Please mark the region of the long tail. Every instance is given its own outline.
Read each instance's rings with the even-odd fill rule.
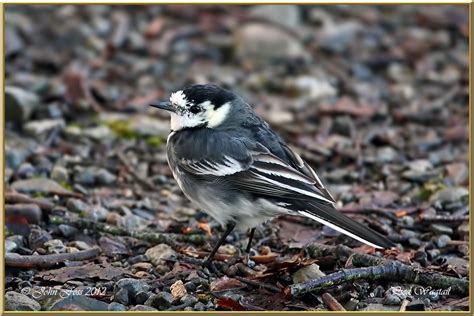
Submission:
[[[336,210],[334,206],[330,204],[314,203],[309,203],[304,203],[304,208],[299,208],[298,213],[330,227],[344,234],[368,245],[378,248],[390,248],[396,245],[386,237],[378,233],[366,226],[350,218]]]

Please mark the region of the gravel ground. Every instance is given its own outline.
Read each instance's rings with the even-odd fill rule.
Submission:
[[[6,5],[6,207],[6,310],[103,310],[126,311],[185,310],[468,310],[468,96],[468,6],[441,5],[353,6],[212,6],[104,6],[100,5],[24,6]],[[146,105],[190,84],[211,82],[228,87],[244,97],[320,174],[337,200],[339,209],[395,241],[399,248],[380,252],[308,220],[287,216],[262,225],[257,230],[250,259],[245,257],[246,234],[231,234],[218,252],[215,271],[202,268],[197,260],[206,257],[223,228],[187,201],[178,188],[167,165],[165,145],[169,127],[168,117]]]

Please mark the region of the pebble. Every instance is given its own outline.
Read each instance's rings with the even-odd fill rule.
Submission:
[[[355,311],[357,309],[359,302],[360,301],[354,298],[351,298],[348,302],[344,304],[344,308],[349,311]]]
[[[299,270],[293,274],[292,278],[294,283],[299,283],[312,279],[318,279],[325,276],[325,273],[321,271],[318,265],[314,263],[312,264],[304,267]]]
[[[406,308],[407,311],[425,311],[426,307],[425,302],[421,300],[415,299],[408,304]]]
[[[59,184],[55,181],[50,179],[42,178],[31,178],[33,179],[19,180],[12,183],[11,187],[16,190],[23,193],[34,193],[34,192],[47,194],[53,192],[66,193],[70,193],[70,191],[66,189]]]
[[[412,237],[408,239],[408,241],[409,245],[415,248],[416,248],[420,247],[422,243],[421,240],[415,237]]]
[[[37,175],[38,174],[37,171],[33,165],[29,163],[22,163],[17,170],[17,173],[19,177],[24,179],[31,178]]]
[[[259,18],[290,29],[294,29],[301,25],[301,12],[299,7],[295,5],[258,5],[250,8],[250,16],[254,18]]]
[[[74,241],[70,243],[69,244],[69,245],[74,247],[80,250],[86,250],[91,248],[86,242],[82,241]]]
[[[74,227],[69,225],[62,224],[58,226],[58,228],[61,233],[64,237],[71,237],[75,235],[78,231],[78,229]]]
[[[187,295],[187,291],[182,281],[180,280],[178,280],[170,286],[170,291],[176,301],[182,298],[186,295]]]
[[[458,184],[463,184],[467,182],[469,177],[469,169],[467,164],[466,163],[456,162],[458,163],[453,163],[446,166],[447,173],[447,177],[453,181],[453,183]]]
[[[102,185],[108,185],[113,184],[116,180],[116,176],[112,174],[107,170],[103,168],[91,167],[85,168],[75,168],[74,173],[74,181],[80,184],[88,186],[97,185],[95,184]]]
[[[165,263],[166,262],[162,260],[164,259],[168,259],[176,257],[176,253],[169,245],[165,244],[160,244],[158,245],[148,249],[145,253],[145,254],[153,265],[158,266],[159,266]]]
[[[79,199],[73,198],[71,198],[67,200],[66,205],[69,211],[76,213],[80,213],[87,212],[89,209],[90,211],[90,206],[86,203]]]
[[[434,194],[430,197],[430,202],[434,203],[438,202],[442,204],[440,205],[445,205],[451,203],[460,201],[462,198],[467,197],[469,194],[469,190],[463,187],[449,187],[451,188],[446,188],[439,191]]]
[[[135,302],[136,295],[140,292],[145,292],[149,291],[150,287],[145,281],[136,279],[129,278],[125,278],[119,280],[114,287],[114,300],[127,306],[129,302]]]
[[[252,22],[243,25],[237,29],[235,36],[235,48],[237,57],[241,59],[251,61],[252,63],[265,64],[275,60],[284,59],[298,59],[300,58],[307,59],[308,55],[299,39],[284,30],[265,23]]]
[[[93,298],[89,297],[85,295],[70,295],[66,297],[52,303],[51,305],[44,309],[48,310],[59,311],[82,311],[80,310],[89,311],[105,311],[109,310],[109,304]]]
[[[49,253],[56,254],[63,253],[66,251],[66,247],[61,240],[57,239],[52,239],[44,243],[44,245]]]
[[[94,220],[99,222],[104,221],[105,221],[109,212],[107,209],[99,205],[96,205],[95,207],[94,205],[90,211],[90,217]]]
[[[453,229],[450,227],[440,224],[431,224],[430,226],[430,230],[436,234],[439,235],[443,234],[452,235],[453,233]]]
[[[65,125],[65,121],[62,119],[43,119],[45,120],[30,121],[24,124],[23,128],[25,132],[29,135],[34,137],[40,140],[43,136],[47,136],[52,130],[57,128],[62,129]]]
[[[172,295],[170,293],[166,292],[160,292],[157,294],[151,295],[147,301],[146,300],[145,305],[154,307],[158,309],[159,310],[163,310],[167,309],[172,306],[174,299]]]
[[[68,170],[64,167],[59,165],[55,165],[52,170],[51,173],[50,177],[51,179],[60,183],[69,181],[69,174]]]
[[[5,86],[5,117],[7,121],[24,122],[28,120],[31,116],[34,110],[38,107],[39,103],[39,97],[35,94],[31,92],[21,88],[12,86]]]
[[[421,266],[427,266],[429,262],[428,261],[428,256],[426,252],[424,251],[416,251],[414,256],[414,260],[419,263],[420,263]]]
[[[41,310],[41,305],[34,300],[23,294],[12,291],[10,291],[5,294],[5,304],[4,308],[8,311],[37,311]]]
[[[108,310],[111,311],[127,311],[127,307],[125,305],[115,302],[111,302],[108,307]]]
[[[5,240],[5,252],[10,253],[15,251],[18,247],[18,245],[14,242],[10,240]]]
[[[131,311],[157,311],[157,309],[153,307],[144,305],[135,305],[128,310]]]
[[[443,248],[447,246],[449,241],[451,240],[451,238],[450,236],[445,234],[440,234],[442,235],[436,236],[433,239],[438,248]]]
[[[144,304],[147,300],[152,294],[151,292],[145,291],[139,291],[135,296],[135,303],[138,304]]]
[[[205,305],[201,302],[197,302],[194,306],[194,310],[197,311],[205,311],[206,309],[206,305]]]
[[[437,258],[440,254],[441,253],[439,249],[431,249],[426,251],[428,255],[429,259],[430,260],[432,261]]]
[[[103,140],[111,138],[113,135],[111,129],[106,126],[96,126],[98,127],[87,128],[83,130],[82,131],[82,135],[91,138],[95,140]]]
[[[377,149],[377,156],[376,158],[377,162],[382,163],[388,163],[394,161],[399,157],[399,153],[393,148],[389,146],[385,146]]]

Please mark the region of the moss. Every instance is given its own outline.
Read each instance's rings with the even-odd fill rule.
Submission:
[[[163,137],[159,136],[151,136],[146,139],[147,144],[151,146],[151,147],[158,148],[164,143],[164,141]]]
[[[129,139],[133,139],[138,138],[139,134],[134,131],[130,128],[130,123],[126,120],[107,120],[102,122],[104,124],[109,127],[116,136],[122,138]]]
[[[435,181],[428,181],[423,184],[423,185],[419,190],[419,195],[420,199],[424,200],[428,200],[433,194],[447,187],[444,183]]]
[[[69,182],[65,181],[62,181],[58,183],[64,188],[70,191],[73,191],[73,187]]]

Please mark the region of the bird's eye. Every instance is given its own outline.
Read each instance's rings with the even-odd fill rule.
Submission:
[[[200,110],[199,106],[195,105],[194,105],[190,107],[189,110],[191,113],[195,114],[199,112],[200,112]]]

